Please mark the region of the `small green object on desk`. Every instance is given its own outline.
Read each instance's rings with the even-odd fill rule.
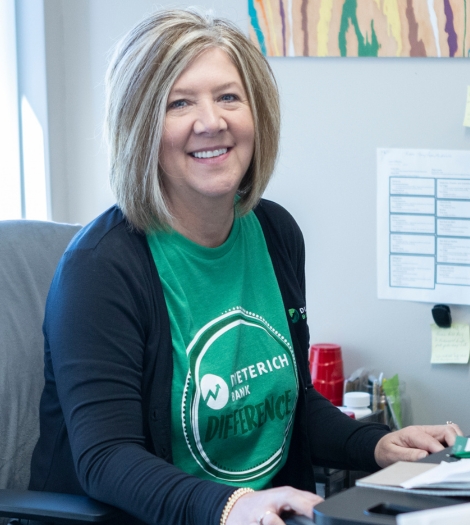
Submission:
[[[470,458],[470,439],[465,437],[457,436],[452,450],[452,455],[459,458]]]

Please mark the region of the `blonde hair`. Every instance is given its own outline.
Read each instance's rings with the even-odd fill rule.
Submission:
[[[259,50],[230,22],[192,11],[175,9],[159,11],[145,19],[127,34],[119,44],[110,63],[106,77],[106,134],[109,146],[110,182],[118,204],[133,227],[145,231],[171,224],[172,217],[167,206],[162,188],[159,154],[165,119],[168,96],[175,81],[191,61],[207,49],[214,47],[224,50],[236,66],[245,87],[255,126],[254,153],[251,163],[239,187],[238,213],[243,216],[257,204],[271,177],[277,157],[280,127],[279,96],[271,68]]]

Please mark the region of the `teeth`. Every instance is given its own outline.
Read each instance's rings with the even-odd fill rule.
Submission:
[[[211,158],[219,156],[225,154],[228,150],[228,148],[221,148],[223,149],[219,149],[210,151],[204,151],[192,153],[192,156],[196,158]]]

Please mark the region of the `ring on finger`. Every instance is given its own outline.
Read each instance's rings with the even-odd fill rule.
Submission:
[[[257,519],[257,521],[258,525],[264,525],[263,521],[266,516],[273,513],[274,512],[267,510],[269,511],[267,511]]]
[[[454,423],[451,421],[447,421],[446,423],[447,425],[451,425]]]

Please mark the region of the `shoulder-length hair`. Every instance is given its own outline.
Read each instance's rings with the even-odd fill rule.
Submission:
[[[237,212],[242,216],[257,204],[269,181],[277,158],[280,128],[279,98],[276,83],[270,66],[259,50],[231,22],[187,10],[162,10],[145,19],[127,34],[117,46],[106,76],[106,120],[105,131],[109,148],[110,182],[116,199],[130,224],[138,230],[146,231],[171,225],[172,217],[167,205],[161,181],[161,168],[159,164],[159,155],[169,93],[176,80],[193,59],[209,48],[217,47],[225,51],[236,67],[244,84],[253,117],[255,130],[253,158],[238,190]]]

